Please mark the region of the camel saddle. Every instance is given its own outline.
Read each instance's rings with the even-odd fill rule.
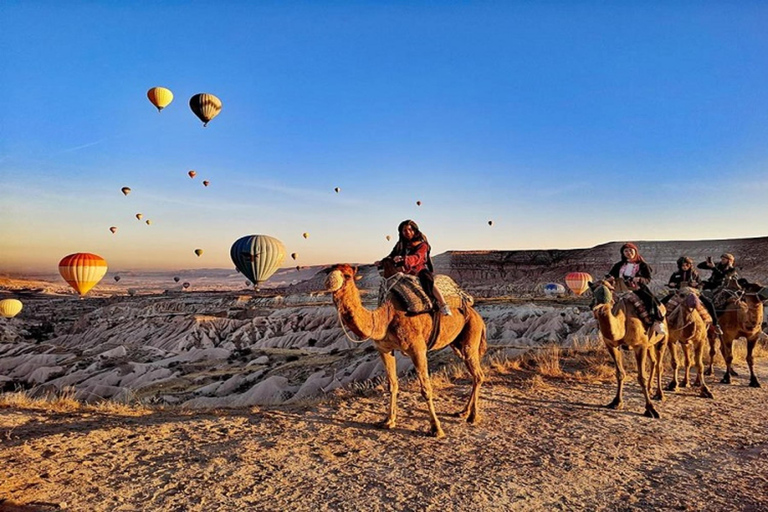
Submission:
[[[431,312],[436,309],[432,299],[426,294],[419,281],[418,277],[402,273],[397,273],[381,282],[379,293],[379,305],[383,304],[391,294],[398,298],[405,307],[408,315],[416,315]],[[439,289],[447,303],[453,308],[458,308],[464,315],[466,306],[471,306],[474,302],[473,297],[464,291],[448,276],[440,274],[435,276],[435,287]]]
[[[685,303],[692,309],[696,309],[705,324],[712,325],[712,320],[711,316],[706,308],[698,297],[698,290],[688,288],[672,295],[666,305],[667,311],[671,313],[681,304]]]

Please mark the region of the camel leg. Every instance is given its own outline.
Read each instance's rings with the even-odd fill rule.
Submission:
[[[659,418],[660,416],[656,410],[650,398],[650,394],[647,388],[645,370],[646,358],[648,355],[648,349],[645,347],[637,347],[635,351],[638,375],[638,382],[643,392],[646,403],[646,409],[644,415],[653,418]]]
[[[430,432],[434,437],[441,438],[445,436],[437,417],[433,401],[433,393],[430,379],[428,371],[428,364],[426,346],[424,349],[416,352],[411,356],[415,367],[420,384],[422,397],[427,401],[430,418],[431,429]]]
[[[398,379],[396,371],[396,359],[393,352],[378,352],[381,358],[386,372],[388,383],[388,389],[390,394],[388,411],[386,419],[376,424],[383,428],[390,429],[394,428],[396,423],[397,405],[397,397],[399,388]]]
[[[695,345],[694,350],[695,361],[697,372],[697,383],[700,387],[700,396],[704,398],[714,398],[713,394],[706,384],[704,377],[703,355],[704,351],[704,340]]]
[[[732,350],[733,339],[730,339],[730,337],[723,337],[721,340],[721,352],[724,360],[726,364],[726,368],[725,373],[721,381],[722,383],[729,384],[731,383],[731,376],[735,374],[732,369],[732,363],[733,359]]]
[[[679,384],[678,377],[678,373],[679,363],[678,359],[676,345],[671,343],[670,350],[672,373],[673,377],[667,387],[667,391],[675,392],[677,389]]]
[[[681,387],[686,388],[690,387],[690,379],[691,357],[691,347],[690,343],[683,344],[684,361],[685,365],[684,372],[684,378],[681,383]]]
[[[716,335],[713,329],[707,336],[709,345],[709,363],[705,371],[706,376],[713,375],[713,366],[715,354],[716,354],[717,334]],[[722,340],[721,343],[722,346]]]
[[[656,393],[653,397],[654,400],[663,401],[665,400],[663,389],[662,380],[664,365],[664,356],[668,342],[668,340],[665,340],[656,344],[656,360],[655,364],[656,372]]]
[[[749,386],[751,387],[760,388],[761,386],[754,371],[753,362],[754,364],[753,352],[757,341],[757,337],[747,340],[747,355],[746,360],[749,368],[750,374],[750,381]]]
[[[485,376],[478,356],[476,355],[471,355],[465,359],[466,365],[472,377],[473,385],[471,394],[466,406],[459,417],[466,418],[467,423],[474,424],[480,421],[479,404],[479,398],[480,388]]]
[[[623,383],[625,376],[621,352],[619,348],[606,345],[608,350],[615,363],[617,384],[617,392],[614,400],[605,406],[612,409],[621,409],[623,406],[622,394],[623,390]]]

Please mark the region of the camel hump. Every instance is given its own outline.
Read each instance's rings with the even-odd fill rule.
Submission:
[[[379,296],[380,304],[392,295],[398,298],[406,307],[406,311],[412,314],[417,314],[427,312],[433,309],[432,301],[422,287],[418,277],[401,273],[399,273],[382,281]],[[445,299],[451,306],[456,308],[474,303],[474,298],[459,287],[457,283],[448,276],[440,274],[435,276],[435,285],[440,291]]]

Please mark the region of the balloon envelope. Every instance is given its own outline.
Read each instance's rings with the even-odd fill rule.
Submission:
[[[285,259],[286,251],[281,241],[273,237],[265,235],[249,235],[236,240],[230,249],[230,256],[237,269],[253,283],[258,284],[264,282],[275,272]]]
[[[140,220],[143,218],[143,214],[141,213],[137,213],[136,216],[137,219]]]
[[[114,234],[118,229],[117,227],[113,226],[108,229]]]
[[[194,178],[196,175],[197,174],[196,171],[192,170],[191,169],[188,173],[188,174],[190,178]]]
[[[121,278],[119,275],[115,275],[114,278],[113,278],[115,282],[119,282]]]
[[[309,237],[309,233],[306,232],[302,234],[303,238],[307,239]]]
[[[195,253],[198,257],[202,255],[204,251],[201,249],[195,249]]]
[[[152,222],[151,219],[148,219],[144,222],[148,225],[151,225]]]
[[[419,206],[421,206],[422,202],[419,200],[420,201],[416,201],[416,205]]]
[[[565,294],[565,287],[558,283],[549,283],[544,286],[544,293],[549,296],[554,296],[561,295]]]
[[[588,287],[588,283],[592,281],[592,278],[590,274],[585,272],[571,272],[566,275],[565,280],[568,287],[578,296],[582,294]]]
[[[337,193],[341,192],[340,191],[340,188],[338,187],[337,187],[333,190]]]
[[[173,101],[173,94],[169,89],[162,87],[153,87],[147,91],[147,96],[151,103],[160,111]]]
[[[208,186],[210,182],[207,180],[205,180],[202,182],[205,187],[207,187]]]
[[[131,191],[132,190],[128,187],[123,187],[121,190],[123,194],[127,196]]]
[[[190,283],[188,282],[184,282],[182,286],[183,286],[184,289],[186,289],[190,287]]]
[[[295,253],[295,252],[291,254],[291,258],[294,260],[296,260],[298,256],[298,253]]]
[[[59,263],[59,271],[61,275],[80,296],[87,294],[104,276],[108,269],[106,260],[97,255],[89,253],[75,253],[64,257]]]
[[[180,277],[177,276],[173,278],[174,281],[178,283],[180,281]]]
[[[8,298],[8,299],[0,300],[0,316],[7,318],[12,318],[22,311],[23,306],[22,302],[17,299]]]
[[[207,126],[208,123],[221,112],[222,105],[221,101],[214,95],[206,93],[201,93],[195,95],[190,98],[189,103],[190,108],[195,115],[203,122],[203,126]]]

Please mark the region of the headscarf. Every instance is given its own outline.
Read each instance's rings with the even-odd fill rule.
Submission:
[[[427,257],[427,266],[431,272],[433,271],[433,267],[430,254],[431,248],[426,236],[421,232],[415,221],[407,219],[398,224],[398,240],[390,255],[398,255],[404,257],[407,255],[408,247],[417,241],[426,243],[428,248]],[[410,226],[414,233],[414,237],[410,240],[406,239],[403,234],[404,226]]]
[[[628,262],[633,263],[637,263],[645,261],[640,254],[638,249],[636,245],[628,242],[622,245],[620,250],[621,256],[621,261],[624,263]],[[635,249],[635,256],[632,260],[628,260],[624,254],[624,250],[627,248]]]
[[[693,260],[689,257],[685,256],[681,256],[677,261],[677,266],[679,270],[682,270],[682,266],[685,262],[692,266],[693,264]]]

